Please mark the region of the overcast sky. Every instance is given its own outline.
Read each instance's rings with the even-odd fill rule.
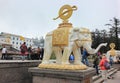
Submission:
[[[96,29],[96,28],[101,29],[106,29],[109,27],[103,26],[108,23],[109,23],[109,19],[111,19],[114,17],[116,17],[120,19],[120,0],[0,0],[0,32],[6,32],[14,34],[22,35],[22,36],[30,38],[35,37],[45,36],[47,32],[49,32],[57,28],[58,24],[61,23],[61,19],[54,20],[52,19],[58,16],[59,9],[63,6],[63,5],[68,4],[72,6],[75,5],[78,7],[78,10],[73,12],[73,14],[71,18],[69,20],[73,25],[73,27],[86,27],[90,29],[92,31]]]

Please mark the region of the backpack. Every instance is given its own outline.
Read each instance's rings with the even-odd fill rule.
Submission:
[[[74,60],[74,56],[72,55],[70,55],[69,58],[69,60]]]
[[[105,61],[104,64],[105,69],[110,69],[110,65],[108,61]]]

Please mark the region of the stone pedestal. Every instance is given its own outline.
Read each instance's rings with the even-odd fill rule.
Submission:
[[[30,72],[28,72],[28,68],[35,67],[39,65],[41,61],[39,60],[33,60],[35,61],[31,60],[23,60],[25,61],[19,60],[0,60],[0,83],[32,83],[32,77]]]
[[[30,69],[27,71],[31,72],[32,76],[32,83],[93,83],[92,81],[92,77],[95,73],[95,69],[91,68],[89,68],[85,70],[63,70],[49,69],[44,69],[36,67],[32,68],[28,68]]]

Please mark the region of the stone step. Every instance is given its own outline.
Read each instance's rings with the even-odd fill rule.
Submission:
[[[92,78],[94,83],[102,83],[103,81],[101,74],[97,76],[93,76],[93,78]],[[110,68],[112,69],[108,70],[108,75],[110,76],[114,74],[119,70],[115,68]]]
[[[20,56],[16,55],[14,56],[13,54],[13,60],[22,60],[22,56],[18,55]],[[25,57],[26,60],[27,58],[27,56],[23,56]]]
[[[95,81],[102,77],[101,74],[93,76],[93,81]],[[115,68],[111,68],[111,69],[107,71],[110,72],[114,70],[115,70]],[[101,71],[99,69],[100,73],[101,73]]]

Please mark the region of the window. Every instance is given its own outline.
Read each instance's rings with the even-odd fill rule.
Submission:
[[[15,43],[18,44],[18,42]]]
[[[13,39],[14,40],[15,40],[14,36]]]
[[[18,38],[17,39],[18,41]]]
[[[14,44],[14,41],[11,43]]]

